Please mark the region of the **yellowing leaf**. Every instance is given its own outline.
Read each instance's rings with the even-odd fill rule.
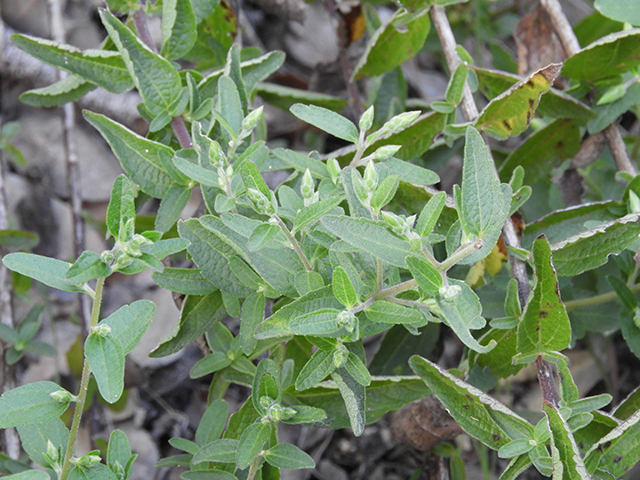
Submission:
[[[476,123],[477,128],[501,140],[518,135],[526,129],[534,115],[540,101],[541,95],[549,91],[553,82],[561,70],[561,64],[552,64],[536,72],[517,83],[490,102],[481,113]]]

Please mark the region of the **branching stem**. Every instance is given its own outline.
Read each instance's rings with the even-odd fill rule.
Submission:
[[[272,218],[276,219],[279,226],[286,236],[294,250],[302,262],[304,266],[307,271],[313,271],[313,268],[308,260],[295,236],[291,232],[281,218],[277,214],[273,214]]]

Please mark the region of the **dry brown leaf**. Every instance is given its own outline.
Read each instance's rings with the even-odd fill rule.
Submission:
[[[555,31],[548,15],[542,6],[538,3],[534,10],[521,19],[515,30],[514,37],[517,45],[518,61],[518,74],[522,76],[528,75],[552,63],[560,63],[566,59],[567,55]]]
[[[425,451],[431,448],[441,441],[446,440],[451,440],[464,432],[442,405],[434,396],[430,395],[405,406],[394,414],[391,428],[393,434],[399,441],[419,450]]]

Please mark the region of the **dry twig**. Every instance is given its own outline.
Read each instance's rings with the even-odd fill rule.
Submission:
[[[569,56],[576,54],[580,49],[579,43],[575,34],[562,10],[560,3],[556,0],[541,0],[541,4],[545,8],[564,47]],[[638,173],[636,167],[632,164],[618,126],[615,123],[610,125],[605,129],[605,133],[610,149],[613,158],[619,171],[627,172],[635,177]]]

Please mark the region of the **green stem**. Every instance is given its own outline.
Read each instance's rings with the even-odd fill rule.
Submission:
[[[565,306],[567,310],[576,309],[608,302],[613,301],[618,299],[617,293],[613,292],[609,292],[607,293],[582,299],[579,299],[565,302]],[[640,284],[636,284],[628,287],[633,292],[640,291]]]
[[[299,244],[297,240],[280,217],[276,213],[271,218],[275,218],[282,231],[283,231],[295,251],[302,262],[304,266],[307,271],[313,271],[313,268],[307,258]]]
[[[415,279],[410,280],[406,281],[388,288],[382,289],[375,293],[372,297],[377,300],[383,299],[389,297],[394,296],[405,291],[414,289],[419,285]]]
[[[383,287],[383,280],[384,270],[382,261],[380,259],[376,259],[376,277],[377,275],[376,283],[377,287],[376,288],[377,291],[381,291]]]
[[[479,250],[483,245],[483,241],[479,239],[460,246],[452,255],[443,261],[440,265],[435,267],[441,272],[445,272],[453,266],[465,258]]]
[[[253,461],[250,466],[250,468],[246,478],[246,480],[253,480],[255,477],[258,471],[260,465],[260,461],[261,457],[257,456]]]
[[[90,368],[86,356],[84,359],[80,386],[77,400],[74,412],[68,443],[59,480],[67,480],[69,474],[71,463],[71,459],[74,449],[76,439],[87,395],[90,376]],[[91,315],[91,329],[97,325],[99,317],[101,304],[102,294],[105,278],[101,278],[97,280]]]

